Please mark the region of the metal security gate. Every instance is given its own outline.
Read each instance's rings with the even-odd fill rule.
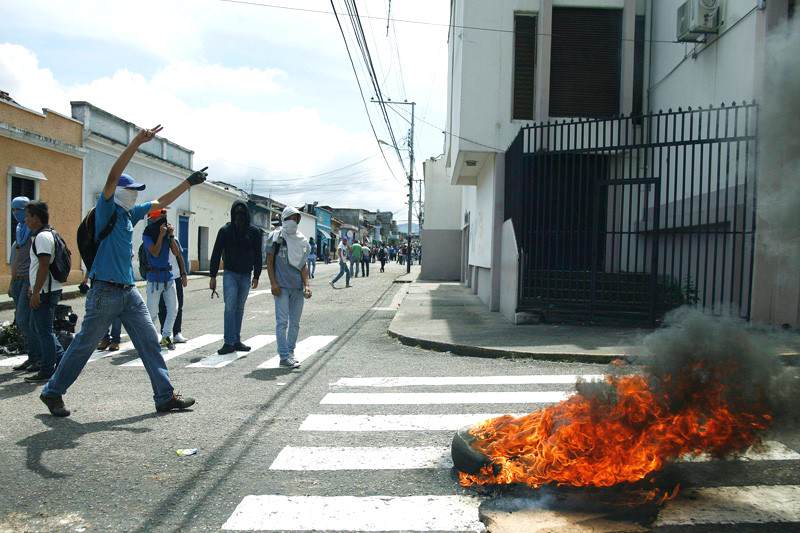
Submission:
[[[730,314],[749,319],[755,230],[755,152],[757,107],[753,104],[662,112],[641,116],[599,120],[556,121],[524,127],[506,153],[506,217],[513,220],[520,255],[518,310],[541,313],[547,321],[654,324],[669,310],[684,305],[695,305],[715,314]]]

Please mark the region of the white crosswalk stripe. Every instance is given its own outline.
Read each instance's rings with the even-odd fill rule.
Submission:
[[[569,397],[573,393],[564,391],[524,391],[502,392],[480,392],[433,393],[328,393],[321,402],[322,404],[377,405],[409,405],[432,404],[502,404],[525,403],[556,403]]]
[[[484,525],[479,521],[478,508],[481,500],[468,496],[419,496],[401,497],[371,496],[367,497],[337,496],[329,497],[303,496],[260,495],[245,497],[221,529],[226,530],[251,531],[257,530],[279,531],[484,531]]]
[[[245,341],[244,344],[251,347],[250,351],[239,351],[224,355],[216,354],[205,358],[198,362],[187,365],[187,368],[210,368],[215,369],[224,367],[240,358],[244,357],[274,342],[277,338],[273,335],[257,335]]]
[[[120,344],[118,351],[110,351],[106,350],[102,351],[98,350],[95,350],[87,362],[92,362],[116,355],[130,355],[135,352],[134,343],[130,341]]]
[[[28,359],[27,353],[22,355],[12,356],[0,359],[0,367],[10,367],[15,366],[21,364]]]
[[[303,362],[327,346],[335,340],[338,336],[322,335],[311,336],[300,341],[296,345],[294,357],[299,362]],[[268,369],[279,368],[279,357],[275,356],[258,366],[259,369]]]
[[[579,379],[586,381],[599,381],[605,377],[601,374],[586,374],[582,375],[568,374],[561,375],[532,375],[478,376],[426,377],[384,377],[362,378],[341,378],[332,384],[338,387],[368,387],[381,388],[421,386],[483,385],[540,384],[565,384],[572,385]]]
[[[212,343],[217,342],[222,339],[223,335],[213,334],[205,334],[198,337],[191,339],[186,343],[177,345],[176,349],[168,351],[162,353],[164,360],[167,361],[205,346]],[[121,365],[124,367],[142,367],[143,364],[140,358]]]
[[[425,477],[424,470],[439,471],[452,468],[450,445],[453,431],[504,414],[500,412],[469,413],[469,405],[549,404],[571,397],[576,380],[594,381],[604,378],[599,374],[542,375],[532,375],[351,377],[342,377],[331,382],[331,388],[338,391],[325,393],[319,404],[329,412],[309,414],[297,429],[313,441],[326,434],[326,446],[285,446],[268,467],[273,474],[290,473],[295,480],[314,479],[314,472],[352,471],[352,476],[368,485],[371,472],[382,471],[401,479],[402,472],[415,470]],[[485,531],[478,517],[478,507],[485,499],[480,496],[445,496],[420,494],[412,496],[299,496],[267,494],[246,496],[222,528],[228,530],[355,531]],[[800,486],[788,485],[766,486],[753,485],[745,487],[700,487],[683,491],[662,509],[654,526],[680,526],[701,524],[770,523],[800,523]],[[768,440],[727,461],[755,462],[800,461],[800,453],[775,440]],[[376,406],[407,406],[414,414],[369,413]],[[541,513],[544,522],[562,511],[531,506],[533,514]],[[678,462],[703,463],[717,460],[707,455],[682,457]],[[477,388],[483,386],[510,386],[513,390],[482,390],[464,391],[463,387]],[[347,389],[400,389],[392,392],[341,391]],[[361,435],[371,434],[369,446],[357,445]],[[521,390],[527,385],[552,390]],[[454,406],[450,412],[440,413],[441,409],[442,405]],[[419,445],[397,446],[405,442],[414,443],[414,438]]]
[[[381,432],[404,431],[454,431],[464,427],[473,425],[485,420],[500,416],[504,413],[473,413],[468,414],[410,415],[352,415],[330,414],[309,414],[300,427],[300,431],[341,432]]]

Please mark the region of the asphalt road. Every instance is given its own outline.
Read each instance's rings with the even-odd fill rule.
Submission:
[[[528,411],[573,387],[563,375],[603,373],[608,368],[597,365],[472,358],[402,346],[386,334],[394,311],[388,310],[400,286],[392,281],[405,271],[393,264],[387,273],[354,280],[352,289],[332,289],[326,284],[338,267],[319,265],[312,298],[306,305],[300,336],[311,352],[299,371],[259,367],[275,356],[274,342],[218,368],[188,366],[209,361],[222,341],[211,342],[167,361],[175,388],[198,401],[188,412],[161,415],[154,412],[148,378],[133,354],[120,354],[91,362],[64,398],[73,415],[65,420],[50,417],[38,399],[38,387],[26,384],[6,366],[0,369],[0,531],[218,531],[222,528],[286,530],[481,530],[480,517],[495,531],[632,531],[647,528],[681,531],[800,530],[800,435],[793,428],[774,432],[766,438],[774,443],[773,456],[737,461],[689,463],[675,467],[686,494],[645,517],[574,507],[574,500],[562,494],[523,499],[522,512],[508,514],[508,505],[493,513],[488,497],[459,487],[442,451],[449,446],[455,425],[473,415]],[[188,338],[222,334],[222,302],[210,299],[206,280],[193,280],[187,288],[183,331]],[[248,300],[242,339],[274,334],[274,308],[268,292],[257,292]],[[422,381],[393,382],[354,379],[399,376],[432,378]],[[550,376],[541,383],[508,383],[508,376]],[[177,457],[176,449],[199,448],[197,456]],[[68,301],[81,316],[83,299]],[[488,403],[474,403],[479,395]],[[2,311],[0,321],[12,316]]]

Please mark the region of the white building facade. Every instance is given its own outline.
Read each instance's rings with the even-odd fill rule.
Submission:
[[[591,187],[602,186],[594,221],[573,222],[569,215],[553,214],[558,223],[549,227],[569,244],[592,227],[600,227],[601,242],[585,236],[585,247],[592,250],[591,278],[564,278],[558,283],[591,286],[595,293],[607,284],[650,284],[663,293],[670,283],[685,293],[678,299],[708,301],[714,312],[736,300],[747,302],[746,317],[757,322],[798,325],[800,269],[787,265],[785,258],[772,257],[763,229],[771,225],[761,197],[755,205],[754,178],[759,175],[759,188],[780,189],[779,176],[796,167],[797,146],[776,150],[769,164],[750,156],[741,164],[744,181],[730,169],[705,172],[689,164],[680,175],[675,158],[688,155],[690,144],[713,144],[720,154],[702,154],[710,167],[734,160],[731,137],[723,127],[736,124],[746,146],[764,153],[763,132],[755,146],[755,119],[762,133],[769,90],[785,111],[793,109],[787,101],[796,79],[784,73],[786,57],[770,62],[770,41],[776,50],[790,49],[787,26],[794,14],[794,1],[719,0],[714,7],[714,32],[695,35],[696,42],[678,42],[678,10],[684,2],[676,0],[452,0],[449,42],[447,136],[443,163],[450,185],[460,187],[461,280],[491,308],[518,322],[526,290],[532,269],[519,254],[534,254],[547,245],[567,257],[569,245],[529,239],[534,212],[547,212],[560,195],[575,195],[568,183],[584,183],[566,170],[524,168],[526,172],[547,171],[544,180],[560,179],[531,196],[521,196],[516,161],[536,161],[534,150],[546,151],[557,166],[562,153],[580,154],[579,165],[596,165],[597,174],[584,190],[589,200]],[[674,250],[696,240],[699,254],[711,252],[715,262],[704,271],[705,279],[723,278],[722,286],[691,278]],[[697,127],[698,107],[728,105],[715,112],[716,138],[678,131],[677,121],[685,119],[687,131]],[[442,187],[431,190],[426,217],[431,218],[431,206],[455,201],[459,194]],[[751,266],[731,267],[727,283],[722,265],[729,263],[736,247]],[[788,121],[772,120],[772,143],[791,130]],[[664,146],[675,139],[686,144],[672,157]],[[674,184],[693,177],[705,184],[699,189]],[[656,157],[634,147],[644,143],[661,150]],[[579,203],[562,203],[561,211],[580,213]],[[671,126],[656,116],[660,110],[673,112]],[[702,201],[709,204],[694,217],[689,205]],[[550,260],[550,270],[564,270],[564,259]],[[515,149],[529,157],[515,159],[509,155],[516,138]],[[774,220],[771,227],[793,226],[789,220]],[[731,103],[751,105],[754,100],[761,105],[731,110]],[[770,68],[781,83],[769,86]],[[665,257],[677,265],[665,272]],[[530,123],[548,127],[525,129]],[[741,222],[758,212],[752,223]],[[617,204],[631,207],[627,215]],[[434,247],[425,256],[430,262]]]

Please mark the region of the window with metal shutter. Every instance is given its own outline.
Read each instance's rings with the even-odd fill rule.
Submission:
[[[535,45],[536,35],[536,17],[528,14],[515,14],[514,33],[514,58],[513,81],[513,119],[532,120],[534,111],[534,97],[535,89],[534,85],[536,49]]]
[[[622,10],[580,8],[553,8],[550,95],[549,115],[555,117],[605,117],[619,114],[621,60]]]

